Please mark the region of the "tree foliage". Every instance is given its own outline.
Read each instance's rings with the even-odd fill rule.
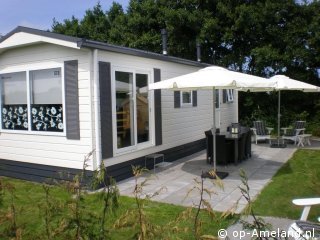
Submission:
[[[200,41],[202,48],[202,62],[223,66],[239,71],[267,77],[277,74],[283,74],[313,84],[319,85],[320,54],[320,1],[267,0],[131,0],[126,11],[119,3],[114,3],[109,9],[104,11],[99,3],[91,9],[87,10],[83,18],[79,19],[72,17],[61,22],[53,21],[52,31],[69,35],[87,38],[130,47],[161,53],[161,37],[160,30],[165,27],[168,32],[168,47],[169,55],[196,60],[196,41]],[[254,118],[263,116],[272,123],[275,123],[277,109],[276,94],[269,94],[263,93],[255,94],[241,93],[239,101],[240,118],[244,121],[250,122]],[[315,120],[320,122],[320,114],[316,115],[318,104],[318,95],[287,92],[282,95],[284,119],[288,119],[288,123],[294,120],[294,116],[306,110]],[[258,111],[263,111],[257,115]]]

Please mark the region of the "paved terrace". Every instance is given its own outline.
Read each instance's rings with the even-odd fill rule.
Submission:
[[[252,144],[252,158],[244,161],[237,165],[231,164],[227,166],[218,166],[218,171],[228,172],[229,176],[223,180],[224,188],[222,189],[213,185],[212,180],[206,179],[205,184],[206,188],[212,190],[217,193],[210,197],[205,198],[211,202],[211,206],[217,211],[225,211],[235,206],[235,204],[240,198],[236,210],[237,214],[242,211],[246,205],[246,201],[243,198],[238,187],[241,183],[239,175],[239,168],[244,169],[248,176],[251,196],[255,198],[268,183],[277,171],[293,154],[297,148],[289,144],[287,148],[270,148],[268,144]],[[149,180],[148,185],[144,188],[145,194],[151,194],[162,188],[161,194],[156,196],[151,200],[185,206],[192,206],[199,201],[199,194],[192,191],[186,199],[186,195],[194,185],[194,179],[198,177],[199,181],[202,171],[207,171],[212,167],[206,163],[206,152],[202,151],[176,161],[164,168],[156,168],[156,174]],[[135,180],[131,178],[118,183],[119,190],[121,195],[132,196]],[[312,148],[318,148],[320,142],[312,142]],[[143,176],[140,181],[144,180],[148,176]]]

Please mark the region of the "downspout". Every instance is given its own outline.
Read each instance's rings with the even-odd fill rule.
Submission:
[[[94,100],[93,98],[94,103],[94,107],[95,135],[95,152],[96,164],[95,169],[99,169],[101,164],[102,159],[101,148],[101,141],[100,128],[101,130],[100,123],[100,104],[99,93],[100,95],[99,86],[99,78],[98,57],[98,50],[94,48],[93,53],[93,72],[94,92]]]

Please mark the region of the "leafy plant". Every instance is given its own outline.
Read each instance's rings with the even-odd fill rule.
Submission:
[[[144,187],[148,186],[149,177],[142,179],[142,175],[148,171],[147,169],[139,166],[132,166],[132,170],[135,180],[135,186],[133,192],[136,205],[136,208],[129,210],[122,216],[117,220],[114,226],[117,227],[122,227],[129,226],[135,228],[136,226],[138,230],[135,237],[140,240],[152,239],[156,236],[161,236],[162,232],[163,234],[161,227],[154,225],[147,216],[145,210],[145,203],[162,192],[164,188],[160,188],[160,189],[154,192],[149,194],[144,192]],[[154,175],[150,175],[151,177]]]
[[[5,183],[1,183],[1,188],[0,190],[2,191],[1,196],[3,198],[5,190],[9,195],[10,203],[8,209],[6,212],[0,212],[0,225],[4,224],[5,225],[6,225],[5,229],[3,233],[0,233],[0,237],[4,237],[17,240],[22,239],[22,230],[23,232],[22,226],[19,226],[17,222],[17,216],[21,209],[19,210],[16,205],[16,200],[15,189],[14,185],[13,185],[9,183],[3,184]]]
[[[251,197],[250,194],[250,188],[248,182],[248,178],[244,170],[240,168],[240,174],[242,185],[243,186],[239,186],[242,195],[245,199],[247,201],[247,205],[244,211],[244,215],[246,218],[250,215],[253,219],[252,223],[248,221],[243,219],[241,220],[240,221],[245,229],[253,231],[255,231],[255,233],[252,239],[266,240],[275,239],[273,240],[281,239],[283,238],[271,237],[265,237],[263,233],[263,232],[272,230],[272,226],[266,222],[263,218],[259,217],[257,217],[254,211],[252,206],[253,202]],[[285,236],[284,239],[286,239]]]
[[[103,240],[107,238],[108,238],[108,231],[106,228],[106,222],[108,214],[109,213],[113,213],[119,206],[119,191],[115,181],[112,177],[107,176],[105,167],[103,161],[102,162],[99,168],[95,173],[93,177],[93,188],[102,187],[99,192],[98,194],[98,198],[103,200],[103,207],[100,218],[100,227],[98,237],[98,239]]]
[[[194,185],[188,192],[185,198],[189,197],[192,192],[196,192],[197,196],[199,196],[199,199],[197,203],[194,203],[194,206],[196,209],[195,215],[193,217],[194,221],[193,226],[193,232],[196,240],[201,239],[207,238],[206,239],[210,238],[215,239],[215,237],[210,235],[201,235],[201,230],[202,222],[200,218],[200,212],[204,211],[205,212],[212,218],[216,217],[215,212],[214,212],[210,202],[207,200],[206,195],[210,200],[212,196],[212,195],[217,193],[213,190],[208,189],[204,186],[205,178],[203,173],[202,176],[200,180],[197,178],[194,179]],[[208,173],[211,179],[211,183],[215,186],[218,186],[219,188],[223,188],[223,183],[220,178],[216,175],[215,171],[212,170],[208,172]],[[192,211],[188,211],[189,214],[192,214]]]
[[[1,177],[0,178],[0,207],[2,207],[4,199],[4,184]]]
[[[86,176],[86,168],[88,167],[88,163],[94,151],[89,152],[84,158],[82,171],[74,176],[73,181],[69,182],[67,181],[63,183],[66,189],[70,194],[70,198],[67,203],[67,207],[69,211],[69,215],[67,219],[67,224],[65,229],[69,236],[73,238],[78,240],[83,239],[88,239],[92,232],[89,225],[90,223],[95,224],[95,222],[91,222],[95,220],[95,219],[90,212],[86,211],[86,206],[84,198],[85,193],[85,183],[87,179]]]
[[[45,228],[44,232],[40,237],[45,237],[50,240],[53,239],[58,236],[65,231],[66,225],[66,221],[62,216],[63,210],[65,206],[64,202],[62,202],[58,200],[51,194],[51,189],[54,187],[58,187],[56,186],[49,185],[45,183],[42,186],[45,195],[43,201],[39,203],[40,216],[44,223]]]

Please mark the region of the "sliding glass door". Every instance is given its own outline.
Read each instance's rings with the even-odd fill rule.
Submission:
[[[117,149],[125,149],[130,147],[134,147],[140,144],[150,142],[150,116],[149,112],[150,100],[148,89],[149,75],[144,73],[138,73],[119,71],[115,71],[115,108]]]

